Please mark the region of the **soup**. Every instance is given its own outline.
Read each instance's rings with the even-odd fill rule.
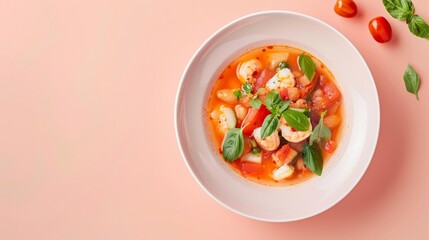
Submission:
[[[290,185],[299,183],[308,179],[313,176],[322,174],[324,165],[337,148],[342,121],[342,97],[333,75],[323,63],[309,53],[293,47],[281,45],[259,47],[247,52],[229,64],[216,79],[207,104],[207,118],[211,139],[219,153],[220,157],[236,172],[247,179],[266,185]]]

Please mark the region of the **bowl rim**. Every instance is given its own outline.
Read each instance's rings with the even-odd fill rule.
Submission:
[[[176,94],[174,108],[174,125],[176,138],[182,158],[187,168],[199,186],[214,200],[227,209],[239,215],[255,220],[266,222],[291,222],[306,219],[320,214],[328,210],[337,204],[353,191],[366,172],[371,163],[378,145],[379,133],[380,132],[381,112],[378,91],[373,75],[367,63],[360,52],[352,42],[339,31],[327,23],[319,19],[302,13],[285,10],[265,10],[244,15],[229,22],[211,35],[201,44],[192,56],[185,68],[181,77]],[[349,189],[339,196],[337,200],[314,212],[301,217],[286,219],[272,219],[253,216],[237,210],[228,205],[220,200],[205,187],[198,178],[192,169],[188,161],[185,153],[183,144],[180,138],[178,112],[180,100],[182,94],[185,78],[191,66],[200,53],[206,48],[209,43],[219,35],[232,26],[246,19],[269,14],[279,14],[294,15],[299,17],[303,17],[323,25],[333,31],[347,43],[355,51],[369,73],[371,86],[375,91],[375,97],[376,101],[374,104],[377,110],[374,117],[379,121],[372,122],[377,130],[374,134],[376,140],[374,145],[369,149],[367,149],[369,159],[361,172],[354,182],[351,183]]]

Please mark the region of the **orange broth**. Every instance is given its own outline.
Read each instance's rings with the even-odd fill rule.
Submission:
[[[220,108],[221,105],[234,109],[235,105],[240,104],[240,102],[234,103],[227,103],[218,98],[216,94],[218,90],[227,89],[241,89],[242,83],[238,78],[236,74],[236,70],[239,63],[254,59],[258,59],[262,64],[262,69],[269,68],[269,58],[272,53],[288,53],[287,62],[291,71],[300,71],[297,59],[300,54],[304,53],[312,58],[316,66],[316,74],[323,78],[325,83],[328,82],[337,86],[334,77],[327,67],[318,59],[305,51],[293,47],[282,45],[260,47],[247,52],[230,63],[221,73],[218,77],[209,96],[208,103],[206,108],[207,114],[207,120],[211,139],[221,159],[233,169],[237,173],[247,179],[265,185],[276,186],[293,185],[304,181],[315,175],[304,166],[301,170],[296,168],[293,174],[285,179],[281,180],[274,180],[271,175],[274,169],[278,168],[272,156],[273,152],[262,150],[262,171],[250,172],[246,172],[245,163],[238,159],[230,163],[223,160],[222,151],[222,142],[226,134],[218,129],[218,120],[211,117],[210,113]],[[326,117],[334,114],[343,118],[342,110],[341,97],[340,99],[330,104],[325,108],[315,111],[320,113],[325,110],[327,111]],[[331,138],[338,147],[342,125],[342,120],[339,125],[331,130],[332,136]],[[332,154],[328,152],[321,146],[324,166]],[[236,127],[240,128],[242,123],[241,121],[237,121]],[[319,83],[315,89],[324,89]],[[253,136],[244,136],[251,139]]]

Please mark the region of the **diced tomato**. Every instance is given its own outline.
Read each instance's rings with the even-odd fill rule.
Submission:
[[[300,97],[300,92],[298,88],[294,87],[292,88],[287,88],[288,94],[288,98],[292,101],[297,101]]]
[[[252,108],[249,109],[248,113],[242,123],[241,127],[244,127],[242,131],[244,135],[251,135],[254,129],[261,127],[264,120],[266,116],[270,114],[269,110],[264,106],[266,105],[260,105],[262,106],[258,109]]]
[[[279,160],[283,162],[286,158],[291,148],[290,147],[287,143],[286,145],[283,145],[280,149],[276,151],[275,155]]]
[[[264,171],[262,164],[255,163],[243,162],[242,162],[241,166],[241,170],[243,174],[250,175],[257,175],[263,173],[263,169]]]
[[[335,151],[336,147],[336,142],[332,140],[330,140],[325,144],[324,149],[329,153],[331,153]]]
[[[328,84],[327,82],[323,88],[323,91],[326,97],[331,103],[336,101],[337,100],[338,100],[341,95],[340,91],[338,89],[335,85],[335,84],[328,82]]]
[[[238,159],[232,162],[231,163],[232,166],[238,170],[241,170],[241,161]]]
[[[252,88],[253,93],[257,93],[256,92],[259,88],[264,87],[267,82],[275,75],[275,72],[268,69],[264,69],[261,73],[260,75],[253,84]]]
[[[288,88],[282,88],[280,92],[280,95],[283,100],[288,100],[289,98],[288,92]]]

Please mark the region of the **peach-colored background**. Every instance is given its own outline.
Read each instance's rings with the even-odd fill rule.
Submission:
[[[0,5],[0,162],[0,239],[290,239],[429,239],[429,159],[428,155],[429,81],[429,41],[412,36],[405,24],[389,17],[380,0],[358,0],[359,15],[352,19],[340,18],[333,11],[334,0],[281,0],[156,1],[152,0],[20,1],[3,1]],[[379,142],[372,164],[359,184],[344,200],[326,212],[306,220],[281,224],[259,222],[236,215],[212,200],[194,181],[181,158],[174,134],[173,115],[174,99],[181,75],[188,61],[202,42],[223,25],[245,14],[271,9],[296,11],[316,17],[332,25],[349,38],[361,52],[373,73],[380,97],[382,118]],[[391,23],[394,33],[392,41],[386,44],[375,43],[367,29],[368,20],[379,15],[385,16]],[[405,91],[402,75],[408,63],[412,64],[421,77],[420,101]],[[429,1],[414,0],[417,12],[429,22]],[[293,26],[285,26],[284,31]]]

